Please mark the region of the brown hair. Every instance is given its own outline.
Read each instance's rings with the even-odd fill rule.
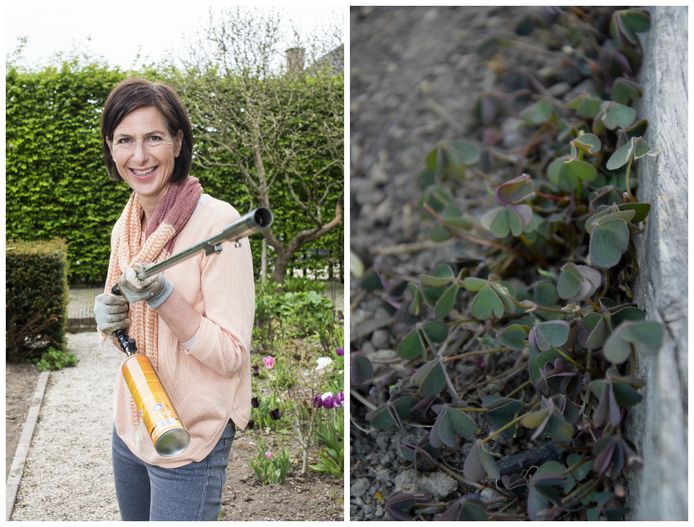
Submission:
[[[180,155],[175,160],[174,169],[171,181],[176,182],[181,181],[188,175],[192,161],[192,153],[193,141],[190,121],[187,113],[173,89],[161,82],[152,82],[145,79],[133,78],[124,80],[114,87],[106,101],[102,115],[101,126],[104,160],[110,178],[116,181],[122,180],[113,161],[107,140],[112,140],[113,134],[116,128],[127,115],[136,110],[145,107],[155,107],[161,112],[165,120],[168,131],[174,137],[181,130],[183,137]]]

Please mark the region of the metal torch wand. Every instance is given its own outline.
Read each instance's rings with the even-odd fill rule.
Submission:
[[[122,372],[139,413],[157,453],[165,457],[179,454],[188,446],[190,438],[171,401],[147,356],[138,352],[135,339],[129,339],[124,330],[117,330],[114,334],[123,350],[128,357],[123,364]],[[246,214],[227,226],[216,235],[170,257],[146,269],[138,278],[143,279],[160,273],[204,250],[207,255],[222,252],[222,241],[236,241],[269,226],[273,218],[271,211],[265,208],[258,208]],[[112,288],[112,294],[121,295],[120,287],[116,283]]]

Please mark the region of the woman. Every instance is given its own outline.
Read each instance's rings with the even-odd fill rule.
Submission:
[[[240,215],[230,205],[202,193],[200,182],[189,175],[192,157],[192,137],[190,121],[175,93],[166,85],[133,78],[116,85],[105,103],[101,128],[105,161],[110,177],[125,182],[133,192],[111,234],[111,254],[105,292],[95,299],[96,328],[105,336],[123,328],[150,359],[190,435],[190,444],[181,454],[171,457],[158,456],[145,430],[120,371],[116,383],[112,451],[116,493],[123,520],[215,520],[221,508],[221,497],[231,445],[237,427],[245,428],[250,413],[250,343],[254,314],[254,286],[249,239],[224,243],[222,253],[208,256],[202,253],[146,280],[137,279],[139,270],[216,234]],[[118,282],[124,297],[111,294],[111,287]]]

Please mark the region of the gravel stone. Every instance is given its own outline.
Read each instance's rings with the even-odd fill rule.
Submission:
[[[413,469],[408,469],[401,472],[396,476],[395,481],[395,491],[415,491],[417,488],[417,472]]]
[[[375,330],[372,336],[371,342],[377,349],[382,350],[390,346],[390,339],[389,332],[385,330]],[[392,351],[393,350],[387,350]]]
[[[351,496],[355,497],[359,497],[363,496],[367,492],[371,485],[370,479],[366,478],[361,478],[351,482],[350,487],[350,492]]]
[[[434,499],[442,499],[454,492],[458,487],[458,482],[453,478],[444,472],[438,471],[420,478],[419,482],[419,489],[432,495]]]

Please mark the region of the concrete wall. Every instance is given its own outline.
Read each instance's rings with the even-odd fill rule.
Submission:
[[[652,204],[646,233],[637,240],[640,274],[635,289],[637,302],[646,309],[649,319],[658,320],[666,326],[664,346],[656,357],[639,357],[640,375],[646,379],[645,402],[637,406],[631,424],[630,437],[635,438],[638,448],[644,459],[644,468],[631,478],[631,520],[686,520],[688,511],[687,395],[688,391],[687,323],[688,319],[687,234],[688,177],[687,154],[688,121],[687,102],[687,7],[650,7],[652,19],[651,31],[644,37],[644,62],[640,77],[645,91],[639,114],[650,121],[645,140],[661,152],[656,158],[644,158],[639,163],[639,199]]]

